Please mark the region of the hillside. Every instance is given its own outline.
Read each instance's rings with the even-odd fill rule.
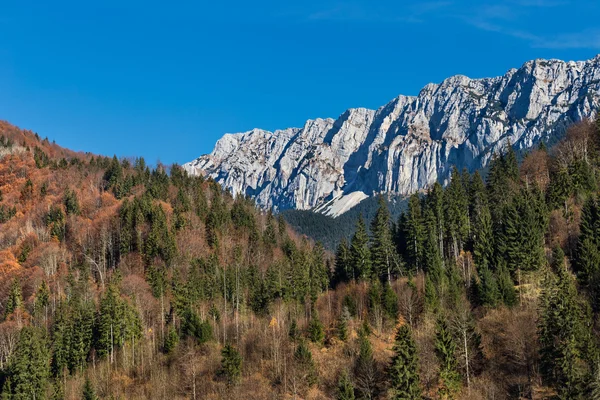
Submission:
[[[600,125],[585,121],[570,128],[565,138],[550,149],[534,149],[519,163],[510,146],[493,159],[485,183],[479,174],[453,172],[445,189],[438,183],[425,193],[412,193],[406,205],[380,197],[371,223],[355,220],[352,238],[339,244],[335,256],[292,231],[282,218],[261,211],[250,199],[228,194],[215,180],[190,176],[179,166],[148,168],[143,159],[127,160],[70,152],[30,132],[0,123],[0,382],[3,399],[96,399],[274,399],[386,399],[595,398],[598,392],[600,256]]]

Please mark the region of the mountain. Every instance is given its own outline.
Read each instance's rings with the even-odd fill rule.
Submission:
[[[349,109],[337,119],[308,120],[302,128],[290,128],[273,132],[257,129],[242,133],[224,135],[216,144],[212,152],[184,165],[189,174],[210,176],[235,195],[244,194],[254,198],[259,206],[279,210],[316,210],[331,216],[339,216],[367,197],[380,192],[405,195],[424,189],[436,182],[446,183],[454,166],[472,171],[486,166],[494,154],[510,143],[517,150],[526,150],[542,140],[552,142],[559,138],[569,124],[594,116],[600,104],[600,55],[588,61],[533,60],[496,78],[473,79],[459,75],[451,77],[438,84],[428,84],[415,96],[399,96],[377,110],[358,108]]]

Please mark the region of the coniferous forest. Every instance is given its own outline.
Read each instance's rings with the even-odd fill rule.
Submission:
[[[385,197],[379,197],[379,209],[369,225],[359,216],[352,236],[330,253],[320,244],[294,233],[281,216],[258,210],[251,199],[232,196],[212,180],[189,176],[178,165],[149,167],[143,159],[120,159],[72,152],[32,133],[0,122],[0,381],[2,399],[554,399],[600,399],[600,121],[574,124],[562,140],[548,149],[542,143],[519,162],[510,144],[492,159],[487,175],[454,170],[446,187],[436,184],[425,193],[413,193],[399,218],[392,218]]]

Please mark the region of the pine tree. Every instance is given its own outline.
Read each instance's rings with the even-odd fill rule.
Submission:
[[[313,247],[310,255],[308,276],[309,280],[309,290],[311,297],[311,299],[314,303],[320,293],[327,289],[329,282],[329,278],[327,268],[325,261],[325,251],[321,243],[317,242]]]
[[[556,278],[551,273],[544,284],[544,289],[540,301],[541,307],[538,327],[540,346],[540,370],[545,380],[556,387],[563,398],[578,398],[582,393],[584,376],[588,374],[591,369],[588,364],[586,358],[590,355],[587,346],[591,333],[589,332],[590,322],[589,317],[585,315],[577,298],[577,290],[573,281],[564,267],[558,267],[559,272]]]
[[[424,268],[424,245],[426,234],[422,213],[421,200],[418,194],[415,193],[409,198],[404,227],[405,227],[405,233],[407,253],[407,261],[409,265],[409,268],[414,269],[418,272]]]
[[[394,354],[391,364],[388,369],[388,375],[390,379],[392,388],[392,399],[405,400],[414,400],[422,398],[418,369],[418,354],[415,341],[412,337],[411,331],[408,325],[404,324],[398,328],[395,338],[395,343],[393,347]]]
[[[337,395],[337,400],[354,400],[355,398],[354,391],[354,387],[347,371],[348,370],[344,370],[340,375],[338,382]]]
[[[240,381],[242,370],[242,358],[239,352],[231,345],[227,343],[221,352],[222,356],[221,367],[219,373],[226,378],[228,384],[231,385],[238,383]]]
[[[393,242],[391,226],[390,225],[390,214],[384,197],[381,194],[378,199],[379,207],[371,224],[372,240],[370,251],[372,256],[374,270],[382,280],[391,281],[392,274],[397,273],[400,266],[400,259]]]
[[[347,319],[346,313],[342,312],[342,314],[338,320],[337,327],[337,335],[340,340],[344,342],[348,339],[348,317]]]
[[[22,292],[20,283],[18,279],[14,279],[10,287],[9,295],[5,305],[4,314],[4,318],[11,314],[23,305]]]
[[[49,382],[50,368],[50,355],[47,346],[44,332],[39,329],[31,327],[24,327],[21,331],[15,351],[11,357],[8,369],[7,380],[3,389],[3,394],[12,399],[41,399],[45,398],[46,388]]]
[[[359,278],[365,280],[370,279],[372,271],[371,259],[371,255],[369,247],[369,239],[364,221],[360,215],[356,227],[356,231],[352,239],[350,248],[353,271],[353,277]]]
[[[444,193],[444,199],[445,229],[446,239],[449,244],[452,255],[456,261],[460,252],[468,239],[469,229],[469,207],[467,193],[463,183],[463,178],[455,166],[452,171],[451,180]]]
[[[66,188],[64,196],[64,202],[65,210],[67,215],[76,215],[80,214],[80,207],[78,199],[75,191]]]
[[[395,320],[397,317],[399,309],[398,302],[398,297],[390,284],[387,283],[383,285],[384,287],[383,292],[381,298],[383,308],[387,315],[390,319]]]
[[[497,283],[499,294],[499,296],[507,307],[513,307],[517,302],[517,297],[515,289],[514,283],[507,268],[502,264],[497,271]],[[495,297],[491,294],[491,298]]]
[[[325,338],[325,334],[323,325],[319,319],[316,311],[313,311],[313,316],[309,323],[308,328],[308,335],[311,342],[315,343],[322,344]]]
[[[354,279],[353,272],[351,254],[346,238],[342,238],[336,252],[335,265],[334,277],[333,282],[335,284],[344,282],[348,282]]]
[[[486,306],[496,307],[501,298],[501,294],[498,285],[497,281],[493,273],[486,267],[481,267],[478,271],[479,279],[479,283],[477,286],[477,296],[479,304]]]
[[[473,246],[474,260],[477,266],[486,267],[490,266],[494,257],[494,250],[493,227],[491,214],[486,204],[480,206],[475,212],[474,222],[473,223]]]
[[[578,241],[578,245],[575,262],[576,269],[579,279],[583,284],[587,284],[593,280],[600,272],[600,204],[596,198],[590,197],[584,204],[582,211],[580,227],[580,235]]]
[[[163,349],[166,354],[169,354],[173,352],[177,346],[179,342],[179,336],[175,327],[171,326],[168,330],[166,335],[165,336],[164,342]]]
[[[300,337],[300,333],[297,324],[297,320],[293,319],[290,324],[290,327],[288,333],[289,338],[293,341],[297,341]]]
[[[374,359],[372,346],[368,336],[365,332],[360,332],[359,337],[359,353],[355,363],[355,368],[356,386],[361,393],[363,398],[368,399],[373,399],[376,394],[376,377],[377,373]]]
[[[461,378],[458,369],[458,364],[456,356],[456,345],[445,320],[439,317],[436,323],[435,344],[436,355],[440,364],[440,387],[439,391],[442,398],[446,399],[453,398],[460,388]]]
[[[311,386],[317,383],[317,379],[318,377],[314,361],[313,362],[312,354],[310,350],[304,341],[300,341],[294,353],[294,360],[297,367],[300,372],[301,378],[310,386]]]
[[[96,394],[93,386],[91,382],[88,377],[86,377],[83,389],[82,398],[84,400],[98,400],[98,396]]]

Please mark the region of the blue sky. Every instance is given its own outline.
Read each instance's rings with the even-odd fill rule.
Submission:
[[[0,15],[0,117],[73,149],[118,156],[144,155],[148,162],[183,163],[211,150],[215,142],[224,132],[236,132],[258,127],[270,130],[301,125],[307,118],[336,117],[349,107],[379,107],[399,94],[415,95],[423,85],[460,73],[473,77],[496,76],[533,58],[589,59],[600,52],[600,3],[596,0],[564,1],[557,0],[457,1],[310,1],[154,1],[40,2],[23,0],[3,3]]]

